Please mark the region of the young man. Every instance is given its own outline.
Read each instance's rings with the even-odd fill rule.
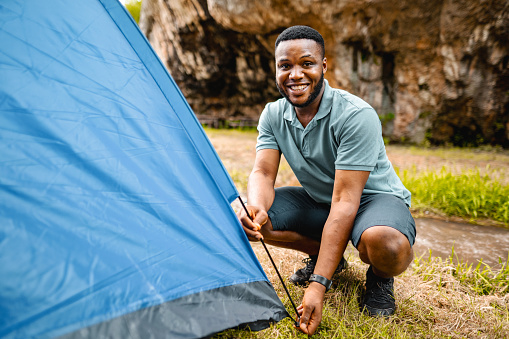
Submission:
[[[310,256],[305,261],[308,265],[291,276],[291,282],[302,285],[309,283],[299,308],[300,328],[304,333],[313,334],[320,323],[324,296],[330,285],[333,274],[347,264],[342,258],[349,239],[357,249],[361,260],[370,265],[366,275],[366,291],[361,307],[372,316],[388,316],[394,312],[393,277],[403,272],[413,260],[412,247],[416,234],[414,221],[409,211],[410,193],[401,183],[386,155],[379,118],[374,109],[361,99],[342,90],[331,88],[324,78],[327,67],[323,37],[315,30],[306,26],[293,26],[282,32],[276,41],[275,57],[276,65],[276,84],[283,98],[266,106],[260,117],[256,159],[248,184],[248,209],[254,220],[250,220],[242,210],[238,215],[250,240],[254,241],[263,238],[268,244],[302,251]],[[281,153],[286,159],[303,187],[286,187],[274,189]]]

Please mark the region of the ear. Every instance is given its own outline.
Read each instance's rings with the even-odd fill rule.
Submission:
[[[327,70],[327,58],[325,57],[324,56],[322,65],[323,67],[323,74],[325,74]]]

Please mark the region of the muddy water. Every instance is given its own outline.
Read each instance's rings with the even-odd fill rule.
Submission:
[[[454,251],[463,261],[477,265],[480,259],[492,268],[499,268],[499,258],[502,258],[504,262],[507,261],[509,249],[509,230],[500,227],[484,226],[442,221],[433,219],[420,218],[415,220],[417,229],[417,237],[414,247],[414,252],[417,257],[424,254],[424,258],[428,258],[430,248],[432,251],[432,256],[447,258],[451,255],[452,248],[454,245]]]

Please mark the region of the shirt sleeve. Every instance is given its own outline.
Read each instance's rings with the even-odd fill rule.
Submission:
[[[335,164],[335,170],[349,170],[372,171],[376,166],[380,149],[380,142],[383,142],[381,128],[381,124],[377,114],[372,108],[363,108],[350,115],[337,136],[339,145]]]
[[[256,151],[264,149],[271,149],[280,150],[279,146],[276,139],[271,122],[270,110],[269,105],[266,105],[261,115],[259,120],[257,129],[259,134],[257,138]]]

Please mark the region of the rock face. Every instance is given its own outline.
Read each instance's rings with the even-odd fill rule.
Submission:
[[[302,24],[315,28],[325,37],[328,66],[326,77],[332,85],[346,90],[363,98],[378,111],[384,127],[384,134],[394,140],[405,140],[413,142],[450,143],[457,145],[473,145],[488,143],[509,146],[509,3],[505,0],[376,0],[257,0],[143,0],[140,26],[180,87],[196,113],[223,118],[232,117],[257,118],[266,103],[279,97],[274,81],[274,41],[280,32],[291,25]]]

